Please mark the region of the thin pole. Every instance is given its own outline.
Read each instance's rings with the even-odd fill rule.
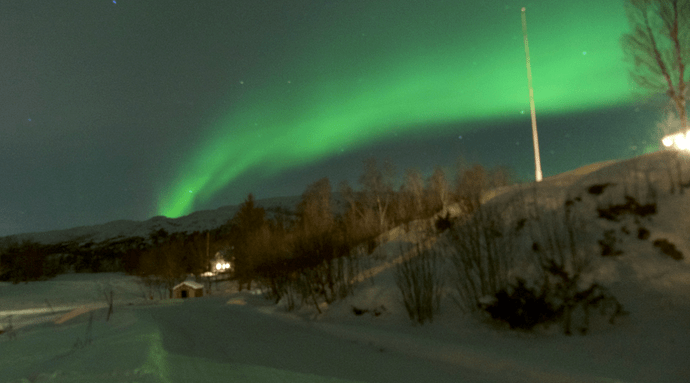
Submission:
[[[206,255],[206,259],[205,257],[208,266],[210,267],[210,271],[212,272],[214,270],[212,262],[210,260],[209,250],[210,246],[210,232],[207,232],[207,238]],[[208,286],[208,293],[211,294],[212,288],[212,283],[211,276],[209,276],[208,278],[207,276]]]
[[[523,32],[526,57],[526,63],[528,80],[530,103],[533,141],[535,160],[535,177],[537,182],[542,181],[542,174],[537,130],[533,88],[528,41],[527,35],[526,18],[526,10],[523,6],[521,10]]]

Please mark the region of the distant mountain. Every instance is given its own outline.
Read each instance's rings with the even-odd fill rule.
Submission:
[[[71,243],[77,245],[92,243],[107,244],[137,237],[148,239],[150,234],[155,231],[164,230],[169,234],[182,232],[189,233],[216,229],[225,224],[234,217],[240,206],[239,204],[221,207],[214,210],[202,210],[177,218],[170,218],[162,216],[157,216],[144,221],[124,220],[117,220],[102,224],[90,226],[82,226],[69,229],[18,234],[0,237],[0,243],[13,240],[20,242],[27,240],[48,245],[64,243]],[[294,213],[301,199],[301,196],[287,196],[255,200],[256,205],[264,208],[269,218],[279,211],[290,213]],[[346,203],[339,193],[332,193],[332,200],[333,209],[337,213],[344,212]]]
[[[28,240],[44,244],[73,243],[77,244],[113,242],[135,237],[148,238],[151,233],[162,229],[169,233],[204,231],[215,229],[228,222],[236,214],[240,205],[223,206],[217,209],[197,211],[185,216],[177,218],[169,218],[162,216],[157,216],[144,221],[124,220],[119,220],[97,225],[76,227],[69,229],[41,232],[17,234],[0,238],[0,243],[9,240],[21,241]],[[296,207],[300,200],[301,196],[290,196],[256,200],[256,204],[266,209],[269,217],[275,212],[279,210],[294,212]]]

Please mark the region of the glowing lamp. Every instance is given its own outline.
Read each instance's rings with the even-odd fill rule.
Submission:
[[[220,262],[216,264],[216,270],[219,271],[224,271],[231,268],[229,263],[222,263]]]
[[[673,147],[679,150],[690,150],[690,131],[687,131],[683,133],[677,133],[663,137],[662,139],[662,143],[665,147],[669,148]]]
[[[673,138],[669,136],[667,136],[662,139],[662,144],[666,147],[670,147],[673,143]]]

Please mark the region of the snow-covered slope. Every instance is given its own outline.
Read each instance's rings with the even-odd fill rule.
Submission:
[[[475,316],[463,314],[452,298],[451,286],[433,323],[413,326],[408,318],[394,279],[395,263],[424,233],[430,222],[418,222],[386,232],[353,296],[321,307],[322,315],[307,304],[293,313],[262,298],[257,291],[237,293],[230,284],[206,297],[187,300],[145,301],[135,279],[122,274],[64,274],[50,281],[0,285],[0,327],[6,326],[8,310],[45,309],[50,301],[54,312],[35,313],[30,324],[20,328],[13,340],[0,334],[0,382],[200,382],[225,381],[264,382],[627,382],[690,382],[690,263],[690,189],[678,188],[690,178],[690,164],[675,160],[672,153],[660,152],[621,162],[600,164],[544,180],[536,185],[519,185],[488,195],[486,203],[511,212],[510,204],[539,208],[544,215],[568,201],[581,214],[586,230],[580,245],[592,254],[593,267],[589,277],[610,289],[629,313],[612,325],[605,320],[592,320],[588,335],[564,336],[559,326],[544,327],[532,332],[513,331]],[[656,213],[644,217],[613,209],[617,220],[603,218],[598,210],[626,204],[625,195],[633,196],[640,204],[656,202]],[[101,291],[111,288],[115,291],[115,313],[106,323]],[[62,322],[58,320],[73,306],[95,305],[92,324],[87,313]],[[676,260],[653,242],[665,240],[683,255]],[[601,242],[608,233],[615,253],[603,256]],[[15,323],[20,323],[21,314],[15,313]],[[638,236],[642,227],[647,234]]]
[[[452,287],[448,288],[441,311],[432,324],[409,329],[410,324],[395,284],[393,267],[379,273],[372,284],[363,284],[357,294],[334,304],[319,318],[319,322],[359,325],[365,324],[371,332],[395,329],[425,339],[417,355],[447,360],[470,368],[511,371],[515,374],[503,381],[660,382],[690,382],[690,272],[690,189],[681,190],[678,186],[690,180],[690,163],[685,156],[675,157],[674,152],[658,152],[624,161],[596,164],[544,180],[540,184],[523,185],[495,191],[487,196],[485,204],[510,213],[539,206],[543,219],[569,201],[582,219],[584,231],[578,246],[591,256],[592,267],[586,278],[608,288],[630,314],[617,318],[613,326],[603,317],[592,316],[587,335],[564,336],[560,325],[536,329],[532,333],[516,332],[462,313],[452,301]],[[399,256],[397,249],[415,240],[401,236],[377,249],[392,265]],[[625,195],[633,197],[641,204],[655,203],[657,212],[645,217],[627,212]],[[612,206],[621,206],[615,220],[601,217],[598,208],[605,212]],[[664,242],[672,244],[683,258],[675,259],[658,245]],[[528,254],[532,241],[527,229],[522,239],[526,249],[515,248],[519,254]],[[509,227],[521,218],[520,214],[503,215]],[[616,250],[613,254],[603,255],[602,241]],[[370,311],[360,316],[353,315],[353,307]],[[392,338],[389,343],[398,344],[405,338]],[[639,229],[647,230],[641,238]],[[443,267],[452,268],[447,262]]]

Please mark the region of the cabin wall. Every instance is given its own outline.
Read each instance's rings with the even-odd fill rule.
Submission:
[[[187,293],[186,297],[190,298],[193,297],[202,297],[203,295],[203,289],[194,289],[188,286],[182,286],[180,287],[179,287],[173,291],[173,298],[182,298],[183,296],[182,291],[186,291]]]

